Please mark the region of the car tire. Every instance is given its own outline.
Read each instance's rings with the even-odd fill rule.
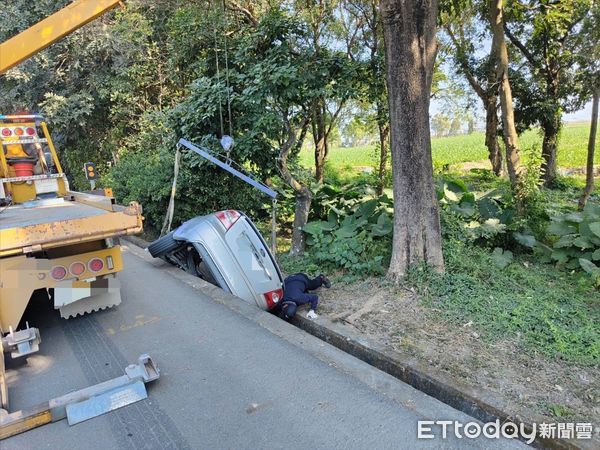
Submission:
[[[175,240],[173,236],[175,231],[173,231],[151,243],[148,247],[149,253],[155,258],[163,256],[168,253],[178,248],[181,244],[181,242]]]

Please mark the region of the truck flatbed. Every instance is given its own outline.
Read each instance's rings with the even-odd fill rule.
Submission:
[[[18,255],[70,244],[141,232],[142,220],[140,208],[136,204],[125,207],[114,205],[109,198],[77,193],[69,197],[40,201],[29,204],[11,206],[0,212],[0,256]]]
[[[64,201],[64,199],[59,199],[62,201],[55,203],[44,204],[29,207],[21,205],[12,206],[0,213],[0,230],[4,230],[21,226],[32,226],[50,223],[58,221],[71,220],[100,215],[109,213],[108,211],[102,210],[88,205],[70,201]]]

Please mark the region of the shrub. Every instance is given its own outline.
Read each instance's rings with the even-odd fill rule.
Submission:
[[[444,236],[454,238],[464,242],[469,242],[488,247],[492,247],[500,245],[506,245],[507,240],[506,233],[515,229],[515,210],[511,201],[506,199],[506,195],[499,189],[493,189],[486,192],[471,192],[468,187],[462,180],[445,178],[438,182],[437,191],[441,211],[442,231]]]
[[[572,212],[551,217],[551,222],[547,229],[547,233],[552,239],[551,246],[536,242],[535,249],[541,259],[548,262],[555,262],[557,266],[569,269],[582,269],[590,275],[595,285],[600,287],[600,267],[593,261],[600,261],[600,205],[589,202],[582,212]]]
[[[341,195],[330,201],[327,220],[319,220],[308,223],[303,230],[307,235],[308,252],[318,263],[329,269],[342,269],[351,274],[363,274],[380,275],[384,273],[391,246],[390,240],[393,227],[391,216],[392,201],[385,195],[376,198],[368,197],[354,198],[354,194],[347,194]],[[328,195],[334,192],[328,189]]]

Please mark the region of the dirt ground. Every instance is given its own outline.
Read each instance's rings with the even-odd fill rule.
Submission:
[[[454,164],[449,167],[460,172],[468,172],[473,169],[486,169],[491,170],[491,163],[487,160],[480,161],[474,161]],[[562,176],[572,176],[574,175],[585,176],[586,172],[586,166],[582,167],[574,167],[570,168],[560,167],[557,169],[558,173]],[[594,166],[594,176],[600,176],[600,166]]]
[[[330,290],[320,289],[318,293],[320,297],[319,313],[335,321],[340,321],[355,328],[367,337],[389,348],[415,357],[423,366],[431,369],[431,374],[441,373],[463,383],[490,392],[507,403],[509,414],[533,420],[537,415],[553,422],[592,422],[597,426],[600,421],[600,377],[597,368],[581,367],[572,364],[523,353],[518,347],[517,342],[506,339],[500,342],[489,343],[482,339],[481,333],[470,321],[458,327],[435,318],[435,311],[421,306],[417,295],[412,291],[393,287],[377,280],[367,280],[362,282],[349,284],[335,283]]]

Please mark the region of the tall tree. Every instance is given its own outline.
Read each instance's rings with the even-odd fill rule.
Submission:
[[[600,2],[595,2],[589,14],[584,21],[578,37],[572,42],[572,46],[577,50],[577,64],[581,69],[576,76],[576,81],[582,88],[580,92],[579,105],[584,105],[592,96],[592,111],[591,124],[588,145],[588,151],[586,169],[586,184],[579,200],[579,209],[584,208],[594,188],[594,168],[595,146],[597,131],[600,95]]]
[[[503,166],[503,156],[498,140],[499,121],[498,116],[498,84],[496,78],[495,65],[490,63],[490,56],[477,60],[474,56],[477,42],[481,40],[477,30],[470,24],[479,12],[470,7],[459,16],[445,22],[444,29],[451,40],[455,66],[459,73],[463,74],[471,87],[483,103],[486,114],[485,143],[488,150],[488,155],[494,174],[501,175]]]
[[[247,128],[245,133],[248,144],[263,144],[277,148],[276,164],[283,180],[294,192],[295,206],[290,255],[299,255],[304,251],[305,241],[302,229],[307,222],[312,198],[312,194],[305,180],[298,174],[297,165],[291,163],[298,153],[309,128],[316,103],[320,100],[324,89],[332,80],[322,74],[315,66],[328,73],[335,73],[335,59],[330,58],[325,51],[317,61],[305,30],[296,18],[289,17],[288,12],[274,7],[261,17],[255,30],[242,40],[242,44],[235,55],[236,64],[241,70],[233,79],[243,81],[244,85],[237,97],[236,103],[248,116]]]
[[[405,275],[408,269],[424,262],[436,270],[443,271],[444,266],[442,250],[438,205],[434,187],[429,120],[430,93],[436,53],[436,27],[438,8],[438,0],[381,0],[381,10],[385,44],[386,66],[390,119],[393,187],[394,191],[394,229],[392,254],[388,275],[392,279],[396,280]]]
[[[507,37],[529,64],[531,74],[527,84],[534,84],[541,97],[534,105],[529,105],[526,121],[537,120],[543,131],[542,153],[544,160],[544,184],[552,185],[556,177],[557,161],[557,149],[560,131],[562,127],[562,114],[569,106],[570,98],[574,95],[575,86],[571,83],[574,73],[578,68],[576,64],[577,51],[569,44],[579,33],[581,23],[589,13],[593,0],[507,0],[508,19],[503,24]],[[523,104],[532,104],[532,97],[526,89],[523,94],[528,97],[521,100]]]
[[[488,10],[490,26],[492,34],[491,58],[496,69],[496,78],[499,83],[499,94],[502,114],[503,136],[506,152],[506,156],[507,170],[513,191],[518,197],[521,179],[522,169],[520,158],[520,153],[518,141],[518,137],[515,125],[513,104],[511,86],[509,80],[508,67],[509,65],[508,54],[504,33],[503,0],[488,0]]]
[[[593,95],[593,100],[591,124],[588,143],[588,147],[586,171],[586,184],[582,195],[579,200],[579,209],[583,209],[585,206],[594,188],[594,164],[595,144],[597,131],[598,113],[600,94],[600,86],[596,88],[596,89]]]
[[[362,79],[363,83],[361,97],[366,102],[374,106],[371,116],[377,127],[379,146],[379,155],[377,191],[380,195],[383,191],[387,174],[389,159],[389,118],[385,77],[385,69],[383,35],[379,6],[379,0],[346,0],[340,4],[343,8],[340,14],[342,18],[343,30],[349,55],[351,59],[362,63]]]
[[[339,50],[339,41],[332,39],[335,29],[339,26],[335,11],[340,0],[296,0],[294,5],[299,16],[305,23],[308,31],[307,42],[311,49],[313,56],[313,70],[326,81],[315,94],[317,94],[311,110],[311,128],[314,145],[315,177],[318,182],[323,182],[325,165],[330,149],[330,138],[342,111],[347,101],[353,94],[353,87],[355,76],[354,67],[350,64],[346,53]]]
[[[291,244],[289,253],[291,257],[300,255],[304,252],[306,243],[303,228],[307,223],[309,215],[312,198],[312,193],[309,187],[295,176],[290,169],[289,162],[290,156],[298,152],[306,135],[311,116],[308,111],[298,114],[300,123],[296,127],[291,123],[289,110],[282,110],[281,114],[284,124],[285,129],[283,138],[280,144],[280,150],[277,162],[282,178],[295,191],[295,205]]]

